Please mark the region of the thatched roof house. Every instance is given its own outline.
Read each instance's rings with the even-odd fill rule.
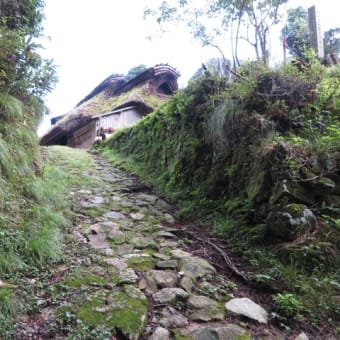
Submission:
[[[112,75],[107,78],[82,100],[77,105],[74,109],[64,116],[56,117],[52,119],[55,124],[41,139],[41,145],[66,145],[79,148],[87,148],[91,146],[99,135],[103,132],[112,132],[117,129],[132,125],[145,115],[151,112],[161,104],[166,101],[178,88],[177,80],[180,75],[175,69],[168,65],[160,64],[146,70],[130,80],[123,76],[119,75]]]

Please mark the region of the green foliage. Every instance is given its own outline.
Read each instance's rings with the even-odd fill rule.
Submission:
[[[304,60],[306,59],[305,54],[306,50],[311,47],[308,26],[308,14],[307,10],[300,6],[299,7],[288,9],[287,14],[287,22],[286,26],[281,31],[281,33],[286,40],[288,49],[291,55],[295,56]]]
[[[324,33],[324,42],[325,54],[329,54],[334,53],[335,55],[339,55],[340,51],[340,27],[336,28],[334,28],[330,29]]]
[[[303,310],[302,306],[298,299],[295,295],[288,293],[279,294],[272,296],[276,306],[276,307],[280,313],[281,313],[285,316],[290,317],[294,317],[300,314]]]
[[[132,79],[134,78],[146,70],[147,70],[147,66],[145,64],[141,64],[139,65],[134,67],[129,70],[126,76],[128,79]]]
[[[223,51],[218,42],[221,36],[229,40],[230,29],[233,29],[235,36],[231,43],[236,64],[240,65],[237,56],[238,50],[238,45],[241,39],[247,41],[254,49],[257,60],[262,62],[267,66],[269,59],[268,43],[267,43],[270,30],[279,20],[279,10],[281,5],[287,2],[287,0],[282,1],[274,0],[249,0],[245,1],[225,0],[211,1],[195,6],[193,2],[179,0],[174,2],[168,1],[164,1],[155,9],[147,8],[144,12],[144,17],[151,16],[156,17],[156,21],[164,28],[168,23],[179,22],[184,23],[189,29],[194,38],[200,40],[203,46],[209,45],[216,48],[222,55],[224,59]],[[249,27],[253,28],[254,32],[254,38],[248,34]]]

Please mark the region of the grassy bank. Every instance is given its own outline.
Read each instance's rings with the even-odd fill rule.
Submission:
[[[339,205],[340,201],[339,180],[340,143],[339,126],[339,85],[340,77],[339,68],[327,69],[315,62],[302,71],[291,65],[277,70],[264,69],[254,64],[248,65],[241,71],[246,80],[237,80],[230,84],[223,80],[206,77],[191,82],[189,86],[170,99],[168,103],[143,119],[134,127],[120,131],[102,147],[102,151],[113,159],[116,163],[139,175],[159,192],[176,203],[180,210],[179,217],[186,219],[198,218],[202,225],[212,225],[211,233],[229,240],[235,250],[243,254],[255,268],[252,277],[257,283],[273,291],[273,299],[277,306],[277,319],[284,327],[286,319],[307,317],[317,324],[324,322],[335,325],[339,320],[339,260],[340,224]]]

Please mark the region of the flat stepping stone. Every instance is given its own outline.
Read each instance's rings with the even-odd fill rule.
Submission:
[[[178,237],[172,233],[171,233],[167,231],[159,231],[154,234],[155,237],[164,238],[174,239]]]
[[[192,257],[192,254],[189,253],[181,250],[179,249],[173,249],[175,250],[171,250],[171,253],[174,258],[176,258],[181,259],[187,257]]]
[[[215,320],[224,320],[224,310],[223,305],[205,296],[200,296],[194,295],[189,297],[188,302],[188,319],[192,321],[201,321],[205,322]]]
[[[117,258],[109,258],[104,260],[107,264],[112,266],[117,270],[119,271],[123,269],[127,268],[127,265],[125,261]]]
[[[152,291],[155,292],[160,288],[172,288],[176,286],[178,280],[176,274],[172,272],[157,270],[150,270],[145,273],[145,277],[147,284],[148,288]]]
[[[123,219],[127,217],[123,214],[119,212],[115,211],[110,211],[106,213],[103,216],[103,217],[111,219]]]
[[[176,269],[178,265],[178,261],[176,260],[164,260],[156,263],[156,267],[159,269]]]
[[[155,203],[158,199],[158,197],[153,195],[141,193],[139,193],[137,197],[141,200],[148,201],[146,202]]]
[[[162,260],[169,260],[170,258],[170,256],[162,253],[154,253],[151,255],[155,258]]]
[[[194,280],[203,277],[207,275],[211,275],[216,274],[216,270],[210,263],[203,259],[198,257],[185,257],[181,259],[180,264],[180,270],[184,275],[189,277]]]
[[[133,250],[133,246],[129,244],[120,244],[122,245],[118,245],[115,249],[118,255],[122,256],[124,255],[131,254],[131,253]]]
[[[87,237],[89,241],[90,246],[95,249],[101,249],[110,248],[110,244],[107,239],[107,237],[105,234],[99,233],[101,234],[93,234],[87,235]]]
[[[157,249],[158,247],[154,240],[152,238],[142,237],[143,236],[139,237],[138,236],[131,239],[131,242],[135,248],[142,249],[148,248],[152,248]]]
[[[133,284],[138,282],[139,280],[139,278],[135,272],[132,268],[126,268],[122,270],[119,273],[118,283],[121,284]]]
[[[224,325],[226,324],[221,324],[215,323],[217,324],[210,324],[206,325],[198,324],[191,324],[186,327],[178,331],[180,337],[187,338],[194,340],[235,340],[240,339],[244,337],[246,339],[251,338],[246,330],[238,325],[232,324]]]
[[[145,327],[148,313],[148,301],[142,292],[137,292],[135,288],[128,287],[128,288],[108,294],[104,291],[99,291],[88,297],[87,301],[84,304],[80,305],[76,317],[83,322],[83,324],[92,328],[100,326],[109,329],[117,329],[124,339],[135,340],[139,339]]]
[[[165,304],[174,304],[178,301],[182,301],[186,299],[188,297],[188,293],[182,289],[180,288],[165,288],[152,295],[153,299],[156,303]]]
[[[266,310],[265,309],[248,298],[234,298],[226,303],[225,306],[226,310],[236,314],[245,316],[249,318],[265,324],[268,322],[268,314]]]

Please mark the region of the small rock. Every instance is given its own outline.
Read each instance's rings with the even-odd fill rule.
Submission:
[[[183,259],[181,258],[191,257],[192,255],[190,253],[183,251],[179,249],[173,249],[175,250],[171,250],[172,255],[174,258]]]
[[[170,338],[170,332],[166,329],[161,327],[157,327],[153,334],[149,337],[148,336],[148,340],[169,340]]]
[[[131,242],[134,246],[134,247],[139,249],[152,248],[157,249],[157,245],[153,239],[144,237],[142,236],[137,236],[132,239]]]
[[[147,299],[143,292],[139,289],[131,285],[125,285],[124,288],[125,293],[131,298],[141,300],[147,300]]]
[[[94,206],[99,205],[104,203],[104,198],[100,196],[95,196],[97,197],[93,197],[95,198],[91,200],[91,205]]]
[[[176,328],[186,326],[188,323],[188,319],[174,308],[170,306],[167,306],[162,310],[161,315],[161,319],[159,320],[159,324],[167,328]]]
[[[141,290],[143,290],[147,288],[147,283],[145,279],[143,278],[139,281],[138,286],[138,288]]]
[[[114,255],[114,252],[112,248],[103,248],[105,249],[100,249],[100,253],[105,256],[110,256]]]
[[[153,293],[153,298],[156,303],[165,304],[163,303],[173,304],[177,302],[177,301],[184,300],[188,297],[188,293],[182,289],[180,288],[163,288],[163,289],[154,294]]]
[[[125,234],[122,231],[118,230],[111,230],[108,234],[108,236],[107,237],[116,244],[123,244],[126,240]]]
[[[296,340],[309,340],[309,337],[303,332],[299,334],[295,339]]]
[[[128,268],[121,270],[119,274],[119,284],[132,284],[138,282],[139,278],[138,277],[134,270],[131,268]]]
[[[175,241],[163,241],[165,242],[161,242],[160,245],[161,247],[166,248],[174,248],[178,247],[178,245],[179,243]]]
[[[90,195],[93,193],[91,191],[87,190],[79,190],[78,193],[83,194]]]
[[[105,286],[105,288],[109,290],[113,290],[115,286],[113,283],[106,283]]]
[[[108,296],[105,301],[107,305],[109,305],[113,302],[113,298],[110,296]]]
[[[99,233],[100,234],[87,235],[90,244],[92,248],[97,249],[101,249],[110,248],[110,245],[105,234]]]
[[[142,220],[145,216],[144,214],[140,213],[136,212],[138,213],[130,213],[130,217],[135,220]]]
[[[176,286],[177,282],[177,275],[171,272],[158,270],[150,270],[145,274],[148,285],[151,291],[155,291],[159,288],[172,288]]]
[[[121,219],[125,218],[125,215],[119,212],[115,211],[112,211],[108,212],[103,215],[105,218],[116,219]]]
[[[154,236],[157,237],[164,238],[168,238],[172,239],[177,238],[177,236],[169,232],[165,231],[159,231],[155,233]]]
[[[224,319],[224,312],[222,307],[215,301],[204,296],[196,296],[194,295],[189,297],[188,302],[189,314],[188,316],[189,320],[197,321],[201,321],[222,320]]]
[[[191,292],[191,288],[192,289],[194,285],[192,280],[188,277],[183,277],[180,281],[180,287],[187,291],[187,292]]]
[[[249,318],[257,321],[261,323],[267,323],[268,321],[268,315],[267,311],[257,304],[248,298],[235,298],[225,303],[225,308],[229,311],[233,312],[233,313],[245,316]]]
[[[234,340],[243,338],[247,339],[251,339],[246,330],[238,325],[233,324],[229,324],[225,325],[217,323],[201,324],[191,324],[186,327],[179,330],[179,337],[182,337],[186,339],[199,340]]]
[[[117,252],[117,254],[121,256],[129,254],[133,251],[133,246],[129,244],[120,244],[122,245],[118,245],[117,248],[115,248]]]
[[[106,263],[114,267],[119,271],[125,268],[127,268],[127,266],[126,262],[117,258],[109,258],[104,260]]]
[[[161,253],[153,253],[152,256],[158,259],[163,260],[168,260],[169,258],[169,256]]]
[[[158,199],[156,203],[158,207],[159,206],[162,210],[163,209],[166,211],[168,211],[172,210],[172,206],[165,201],[161,199]]]
[[[165,221],[169,223],[174,223],[176,221],[174,217],[168,213],[164,213],[166,214],[163,214]]]
[[[144,200],[148,202],[155,203],[158,198],[158,197],[153,195],[141,193],[137,196],[142,200]]]

